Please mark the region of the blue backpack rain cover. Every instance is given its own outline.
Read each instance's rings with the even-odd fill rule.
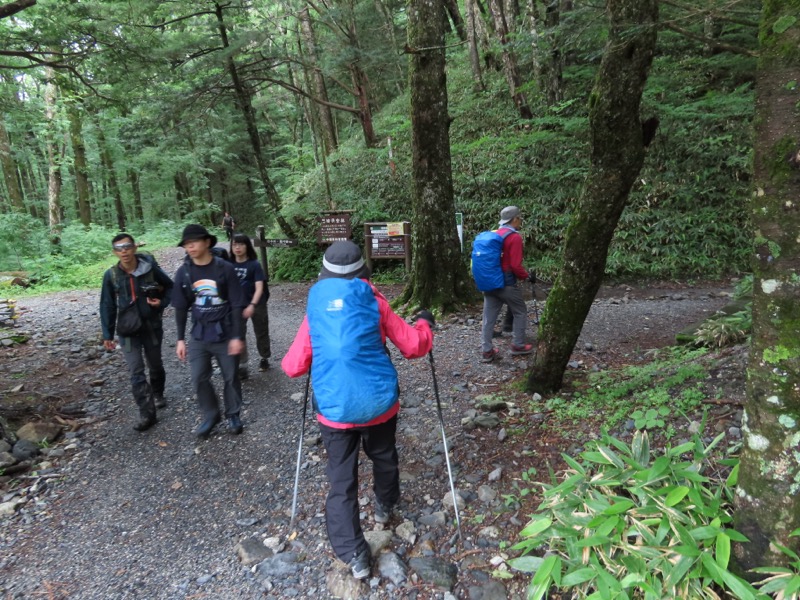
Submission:
[[[496,231],[485,231],[478,234],[473,241],[471,260],[471,266],[473,277],[478,288],[482,292],[488,292],[503,288],[505,284],[505,278],[501,266],[501,258],[503,251],[503,241],[510,234],[515,232],[511,229],[507,229],[501,234]]]
[[[361,279],[330,278],[319,281],[310,289],[307,312],[313,356],[311,372],[312,385],[319,412],[329,420],[340,423],[361,424],[366,423],[386,412],[398,399],[398,383],[397,374],[384,347],[379,326],[380,314],[377,300],[370,285]]]

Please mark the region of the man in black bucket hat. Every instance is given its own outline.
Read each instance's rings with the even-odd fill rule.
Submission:
[[[421,311],[413,327],[392,311],[386,299],[368,280],[370,272],[357,245],[349,241],[339,241],[331,245],[324,254],[319,280],[310,290],[306,316],[282,364],[283,371],[291,377],[299,377],[310,370],[319,424],[328,459],[326,471],[330,484],[326,505],[326,521],[329,540],[337,557],[347,564],[355,578],[362,579],[370,575],[370,551],[360,525],[357,480],[359,445],[373,463],[374,518],[377,523],[387,523],[400,495],[398,456],[395,440],[399,399],[397,374],[385,348],[387,336],[407,359],[425,356],[432,346],[434,318],[430,311]]]
[[[177,291],[173,294],[173,305],[175,309],[177,333],[176,354],[181,361],[189,360],[192,384],[201,413],[201,422],[194,433],[201,438],[206,438],[221,419],[217,395],[211,382],[212,370],[211,358],[216,357],[224,382],[223,395],[228,432],[239,435],[243,429],[240,417],[242,402],[241,382],[238,373],[238,355],[243,351],[243,331],[242,312],[247,303],[237,276],[231,263],[213,255],[211,250],[218,240],[201,225],[191,224],[185,227],[179,244],[187,253],[186,259],[175,275],[175,287]],[[191,340],[187,348],[185,339],[187,315],[190,310],[192,319]]]

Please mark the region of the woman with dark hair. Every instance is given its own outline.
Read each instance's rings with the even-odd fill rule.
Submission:
[[[269,294],[266,277],[258,259],[251,240],[247,235],[240,233],[234,233],[232,239],[232,255],[231,260],[238,276],[248,303],[242,314],[245,325],[243,332],[246,341],[246,326],[247,320],[252,320],[253,329],[256,337],[256,346],[261,359],[259,365],[259,371],[266,371],[269,367],[269,358],[271,354],[267,305]],[[240,360],[239,374],[241,379],[246,379],[248,375],[248,357],[246,342]]]

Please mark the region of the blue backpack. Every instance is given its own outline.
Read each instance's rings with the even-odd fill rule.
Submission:
[[[501,267],[501,259],[503,252],[503,244],[506,237],[515,231],[507,228],[502,234],[497,231],[485,231],[478,234],[473,241],[471,260],[472,275],[478,288],[481,292],[489,292],[505,287],[505,277]]]
[[[389,410],[398,399],[398,383],[397,374],[384,347],[380,331],[380,314],[377,300],[370,285],[361,279],[322,279],[311,288],[308,300],[307,313],[313,356],[311,379],[319,412],[329,420],[340,423],[359,424],[367,423]]]

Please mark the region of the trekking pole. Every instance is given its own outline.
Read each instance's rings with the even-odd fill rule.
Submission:
[[[538,326],[540,319],[540,309],[537,301],[535,283],[530,281],[531,285],[531,289],[533,302],[533,323]]]
[[[289,527],[289,532],[290,536],[294,533],[293,529],[296,515],[296,510],[301,462],[303,442],[304,442],[304,433],[308,400],[310,379],[310,371],[305,381],[305,388],[303,404],[301,427],[298,445],[298,449],[293,496],[291,517]]]
[[[429,351],[429,358],[431,369],[438,416],[440,424],[448,475],[451,492],[453,500],[457,529],[459,539],[463,541],[460,525],[460,519],[457,499],[452,472],[447,441],[440,400],[432,350]]]

